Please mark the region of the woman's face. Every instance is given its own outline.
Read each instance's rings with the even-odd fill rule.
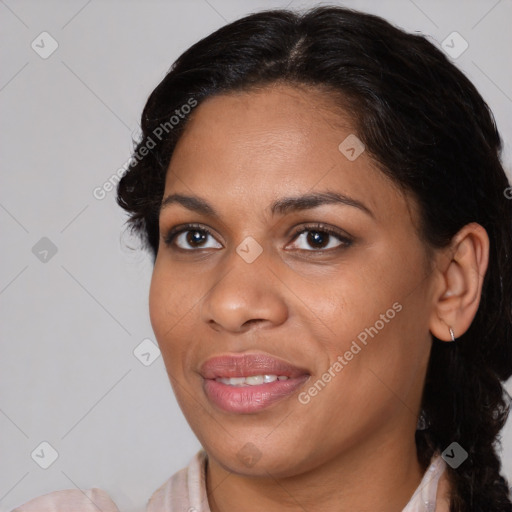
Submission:
[[[320,92],[280,85],[253,92],[219,95],[198,105],[170,161],[160,219],[161,238],[149,294],[151,320],[176,397],[192,429],[211,457],[229,471],[250,475],[294,475],[348,455],[355,464],[359,453],[374,454],[405,445],[414,446],[414,434],[430,347],[429,320],[433,289],[425,248],[417,233],[418,219],[414,204],[377,169],[355,135],[348,117],[340,117]]]

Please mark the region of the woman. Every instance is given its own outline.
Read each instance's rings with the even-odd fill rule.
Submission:
[[[495,446],[510,405],[501,383],[512,375],[512,203],[506,196],[510,186],[499,159],[500,138],[487,105],[467,78],[422,36],[407,34],[377,17],[336,7],[321,7],[301,15],[283,10],[254,14],[223,27],[185,52],[150,96],[142,116],[142,137],[135,150],[133,164],[118,186],[118,201],[155,259],[150,295],[151,320],[179,406],[203,447],[190,464],[156,491],[148,504],[148,511],[316,510],[429,511],[512,511],[512,505]],[[96,497],[104,510],[117,510],[105,494],[94,489],[77,509],[88,511]],[[46,495],[16,510],[43,510]]]

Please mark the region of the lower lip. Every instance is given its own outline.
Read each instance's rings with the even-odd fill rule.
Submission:
[[[271,383],[251,386],[232,386],[218,382],[212,379],[204,379],[204,389],[206,394],[210,401],[221,409],[228,412],[235,413],[251,413],[260,411],[291,395],[309,378],[308,374],[297,378],[291,378],[281,381],[278,380]]]

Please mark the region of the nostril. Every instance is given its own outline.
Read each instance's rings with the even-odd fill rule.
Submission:
[[[242,326],[242,328],[249,326],[250,326],[255,323],[258,323],[256,324],[266,321],[263,319],[253,319],[246,321]]]

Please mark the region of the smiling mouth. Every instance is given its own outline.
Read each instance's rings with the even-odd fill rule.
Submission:
[[[256,413],[265,409],[292,396],[309,379],[310,375],[307,371],[278,358],[262,353],[243,353],[241,354],[229,354],[213,357],[206,361],[201,367],[200,373],[203,378],[203,391],[211,404],[224,412],[239,414]]]

